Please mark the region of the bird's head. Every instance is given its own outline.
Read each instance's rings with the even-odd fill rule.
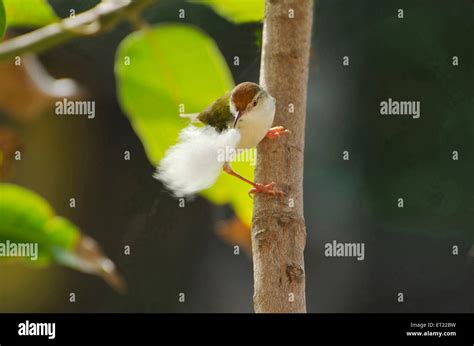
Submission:
[[[229,102],[231,111],[235,118],[234,127],[236,127],[238,123],[247,117],[259,116],[263,116],[269,113],[274,113],[275,109],[275,99],[257,84],[249,82],[245,82],[237,85],[232,91]]]

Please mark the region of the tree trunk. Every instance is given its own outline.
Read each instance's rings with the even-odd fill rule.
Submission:
[[[256,312],[306,312],[305,289],[304,249],[306,238],[306,232],[303,211],[303,163],[307,84],[308,77],[310,44],[313,12],[313,0],[266,0],[260,81],[269,93],[276,98],[276,114],[274,126],[283,126],[290,131],[290,135],[271,140],[265,139],[257,146],[257,163],[255,173],[255,181],[261,183],[276,182],[278,187],[285,192],[286,196],[275,198],[260,194],[255,195],[252,226],[252,243],[254,274],[254,307]]]

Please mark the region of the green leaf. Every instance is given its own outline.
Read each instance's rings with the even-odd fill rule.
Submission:
[[[259,22],[263,21],[264,15],[264,0],[195,0],[190,0],[190,2],[201,4],[211,7],[214,11],[223,17],[237,24],[247,22]]]
[[[68,266],[87,273],[99,275],[120,291],[122,283],[111,262],[103,256],[99,248],[92,239],[82,234],[76,226],[64,218],[56,215],[48,202],[35,193],[22,187],[12,184],[0,183],[0,260],[15,260],[20,259],[29,264],[44,265],[54,262]],[[19,248],[22,244],[32,244],[33,248],[30,248],[29,256],[20,256],[12,254],[12,249]],[[34,249],[37,245],[37,254]],[[104,268],[106,263],[109,268]]]
[[[0,0],[0,39],[2,39],[5,31],[6,23],[5,11],[4,6],[2,0]]]
[[[25,189],[15,185],[7,184],[0,184],[0,239],[4,241],[7,240],[18,243],[25,242],[38,243],[40,257],[44,260],[48,260],[52,258],[52,249],[56,247],[68,250],[72,249],[77,242],[79,235],[79,231],[71,225],[67,225],[62,228],[53,228],[54,232],[49,232],[50,226],[50,222],[56,218],[52,209],[44,199],[37,195]]]
[[[58,18],[49,4],[46,0],[3,0],[7,16],[7,26],[22,26],[35,27],[49,24],[57,20]]]
[[[184,113],[196,113],[201,111],[216,99],[233,88],[234,84],[231,74],[223,57],[215,43],[209,36],[193,26],[173,24],[166,24],[131,34],[121,43],[117,53],[115,68],[118,86],[119,100],[133,127],[143,144],[149,160],[155,165],[159,163],[168,148],[176,142],[179,133],[189,122],[179,117],[180,105],[185,105]],[[212,202],[219,204],[230,203],[241,220],[250,226],[252,208],[252,203],[247,194],[248,186],[234,178],[222,173],[215,185],[201,194]],[[251,179],[253,178],[253,167],[247,162],[236,162],[232,164],[236,171]]]

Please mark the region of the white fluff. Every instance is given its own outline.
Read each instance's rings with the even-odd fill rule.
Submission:
[[[190,125],[181,131],[178,143],[169,149],[161,161],[156,173],[154,175],[155,178],[163,182],[165,186],[173,192],[176,197],[181,197],[188,196],[212,186],[221,172],[224,162],[222,158],[222,152],[230,150],[234,150],[240,140],[240,134],[238,130],[234,129],[225,130],[221,133],[217,132],[214,128],[209,126],[201,127],[197,127]]]

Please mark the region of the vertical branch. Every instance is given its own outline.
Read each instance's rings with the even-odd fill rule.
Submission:
[[[275,198],[256,193],[254,205],[252,227],[252,245],[254,265],[254,306],[256,312],[306,312],[305,291],[305,274],[303,253],[306,239],[306,232],[303,211],[303,162],[307,83],[313,10],[313,0],[265,0],[265,15],[263,37],[262,62],[260,74],[260,82],[276,100],[276,114],[274,126],[283,126],[290,130],[289,136],[274,140],[263,140],[257,148],[258,158],[255,173],[256,181],[260,183],[276,182],[279,188],[287,194],[283,197]]]

